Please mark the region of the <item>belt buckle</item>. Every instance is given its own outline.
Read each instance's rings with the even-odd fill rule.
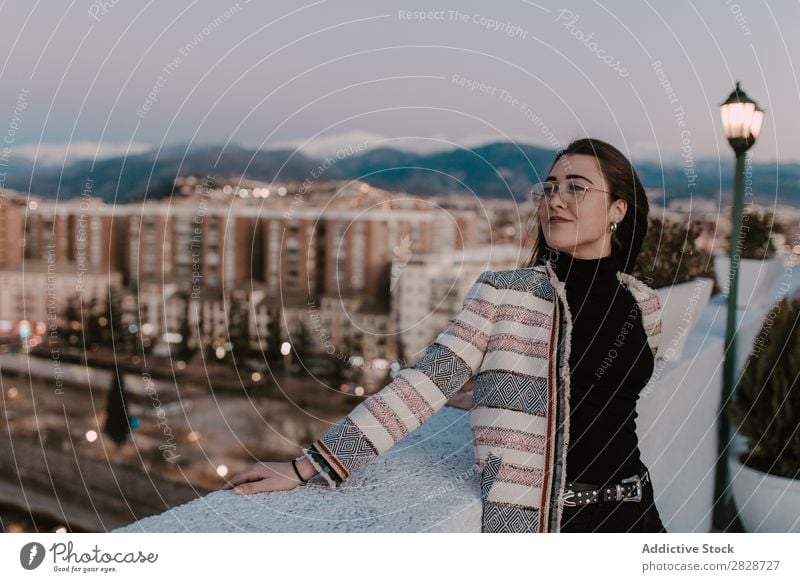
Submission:
[[[622,484],[629,483],[636,483],[636,492],[635,496],[631,497],[622,497],[622,493],[621,490],[622,486],[618,484],[616,487],[617,489],[617,500],[621,499],[624,503],[624,501],[638,502],[642,500],[642,489],[641,478],[638,474],[631,477],[620,480]]]
[[[564,505],[573,507],[578,505],[573,501],[570,500],[575,496],[575,492],[571,490],[565,490],[562,496]]]

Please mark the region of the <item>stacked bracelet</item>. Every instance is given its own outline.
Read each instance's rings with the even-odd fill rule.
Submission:
[[[291,461],[293,467],[295,472],[297,475],[300,481],[304,483],[308,483],[308,481],[302,477],[296,465],[296,461],[299,459],[303,458],[302,455],[301,457],[295,458]]]
[[[306,449],[307,456],[314,466],[319,472],[322,477],[326,480],[331,487],[338,487],[342,482],[342,480],[316,448],[313,444]]]

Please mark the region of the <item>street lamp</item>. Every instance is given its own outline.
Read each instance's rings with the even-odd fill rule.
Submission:
[[[729,288],[727,300],[727,319],[724,354],[723,391],[719,412],[718,431],[718,451],[715,484],[715,502],[712,519],[715,530],[725,530],[735,517],[730,500],[728,481],[728,448],[731,437],[729,424],[725,411],[725,407],[732,395],[735,382],[737,345],[736,328],[739,259],[738,252],[744,192],[744,170],[745,154],[754,144],[760,132],[763,120],[764,112],[757,103],[746,95],[737,80],[735,89],[724,103],[719,104],[724,133],[736,155],[735,177],[731,218],[731,230],[729,256]]]

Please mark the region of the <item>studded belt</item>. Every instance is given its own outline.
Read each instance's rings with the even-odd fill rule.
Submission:
[[[601,485],[573,482],[567,482],[566,489],[562,495],[565,506],[577,506],[600,502],[617,501],[628,501],[637,502],[642,500],[642,486],[650,480],[649,470],[645,468],[643,472],[607,485]]]

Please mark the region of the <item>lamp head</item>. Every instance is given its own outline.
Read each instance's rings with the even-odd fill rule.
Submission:
[[[727,139],[737,154],[744,153],[754,144],[760,132],[763,120],[764,110],[742,90],[737,80],[735,90],[731,93],[727,100],[720,104],[720,109],[723,127]]]

